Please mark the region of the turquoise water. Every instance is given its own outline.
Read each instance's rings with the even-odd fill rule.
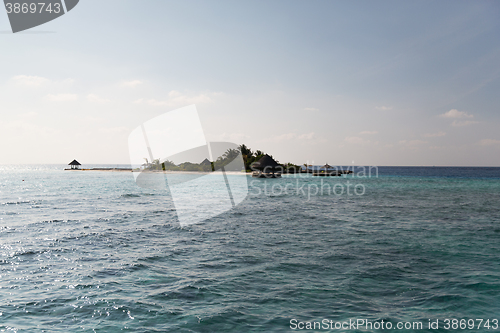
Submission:
[[[335,322],[363,319],[373,322],[422,322],[424,329],[392,330],[408,332],[419,331],[445,332],[461,330],[445,329],[444,319],[490,319],[490,330],[483,326],[464,329],[469,332],[495,332],[493,319],[500,320],[500,169],[434,168],[381,168],[378,178],[322,178],[310,177],[257,180],[250,178],[250,196],[230,211],[199,224],[179,227],[173,202],[166,191],[143,189],[137,186],[131,173],[109,172],[64,172],[63,166],[15,167],[0,166],[0,331],[35,332],[292,332],[291,321],[312,322],[326,319]],[[355,329],[319,329],[315,331],[383,332],[387,330],[363,327]],[[337,194],[313,192],[326,184],[337,189]],[[341,188],[347,189],[347,181],[359,192],[339,193]],[[438,329],[428,330],[428,320],[439,321]]]

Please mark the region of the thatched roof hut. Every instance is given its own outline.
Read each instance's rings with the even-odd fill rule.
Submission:
[[[79,169],[79,165],[80,166],[82,165],[76,160],[74,160],[67,165],[70,165],[71,167],[71,169]]]
[[[272,172],[279,168],[283,168],[271,157],[267,154],[260,159],[252,164],[252,168],[255,169],[268,172]]]
[[[252,169],[257,170],[252,173],[252,177],[263,178],[280,178],[284,167],[277,163],[273,158],[266,154],[260,159],[252,164]],[[276,173],[274,172],[279,171]]]

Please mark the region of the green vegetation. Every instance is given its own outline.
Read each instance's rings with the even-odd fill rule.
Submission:
[[[245,168],[247,172],[253,171],[251,167],[254,162],[256,162],[263,157],[266,153],[260,150],[257,150],[254,152],[248,147],[244,144],[239,146],[245,164]],[[286,164],[281,164],[283,173],[300,173],[301,167],[297,165],[290,163],[284,163]],[[272,155],[268,154],[267,155],[274,159]],[[279,161],[275,161],[279,164]]]
[[[228,164],[232,162],[240,153],[238,149],[228,149],[222,156],[218,157],[215,162],[211,162],[206,159],[200,163],[183,162],[183,163],[176,165],[174,162],[167,160],[160,162],[160,159],[155,159],[150,163],[146,157],[145,162],[142,166],[144,170],[149,171],[179,171],[202,172],[208,172],[224,168],[228,171],[242,171],[241,169],[237,170],[228,170]]]
[[[228,170],[228,164],[232,162],[241,152],[244,162],[244,167],[247,173],[253,171],[251,167],[252,164],[262,158],[266,153],[260,150],[253,151],[244,144],[242,144],[236,149],[228,149],[222,156],[218,157],[216,161],[211,162],[207,159],[198,164],[189,162],[185,162],[177,165],[174,162],[167,160],[160,162],[160,159],[155,159],[149,163],[148,158],[144,158],[145,162],[142,166],[142,169],[148,171],[180,171],[203,172],[208,172],[220,169],[224,167],[227,171],[244,171],[238,167],[240,166],[232,166],[232,170]],[[299,173],[302,167],[291,163],[279,164],[282,168],[281,173]],[[267,154],[271,157],[273,155]]]

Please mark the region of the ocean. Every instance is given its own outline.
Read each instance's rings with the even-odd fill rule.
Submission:
[[[377,173],[330,178],[307,175],[289,175],[279,179],[249,179],[249,195],[242,203],[228,211],[199,223],[181,227],[169,191],[139,188],[130,172],[65,171],[62,165],[46,166],[0,166],[0,332],[323,332],[492,332],[499,331],[500,309],[500,168],[378,167]]]

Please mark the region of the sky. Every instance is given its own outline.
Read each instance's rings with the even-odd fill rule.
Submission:
[[[5,9],[0,10],[0,164],[67,164],[75,158],[83,164],[129,164],[128,136],[133,130],[154,117],[191,104],[196,105],[207,141],[228,141],[265,151],[281,162],[340,165],[465,166],[500,166],[500,1],[298,1],[294,0],[252,1],[82,0],[72,11],[55,20],[23,32],[12,34]]]

